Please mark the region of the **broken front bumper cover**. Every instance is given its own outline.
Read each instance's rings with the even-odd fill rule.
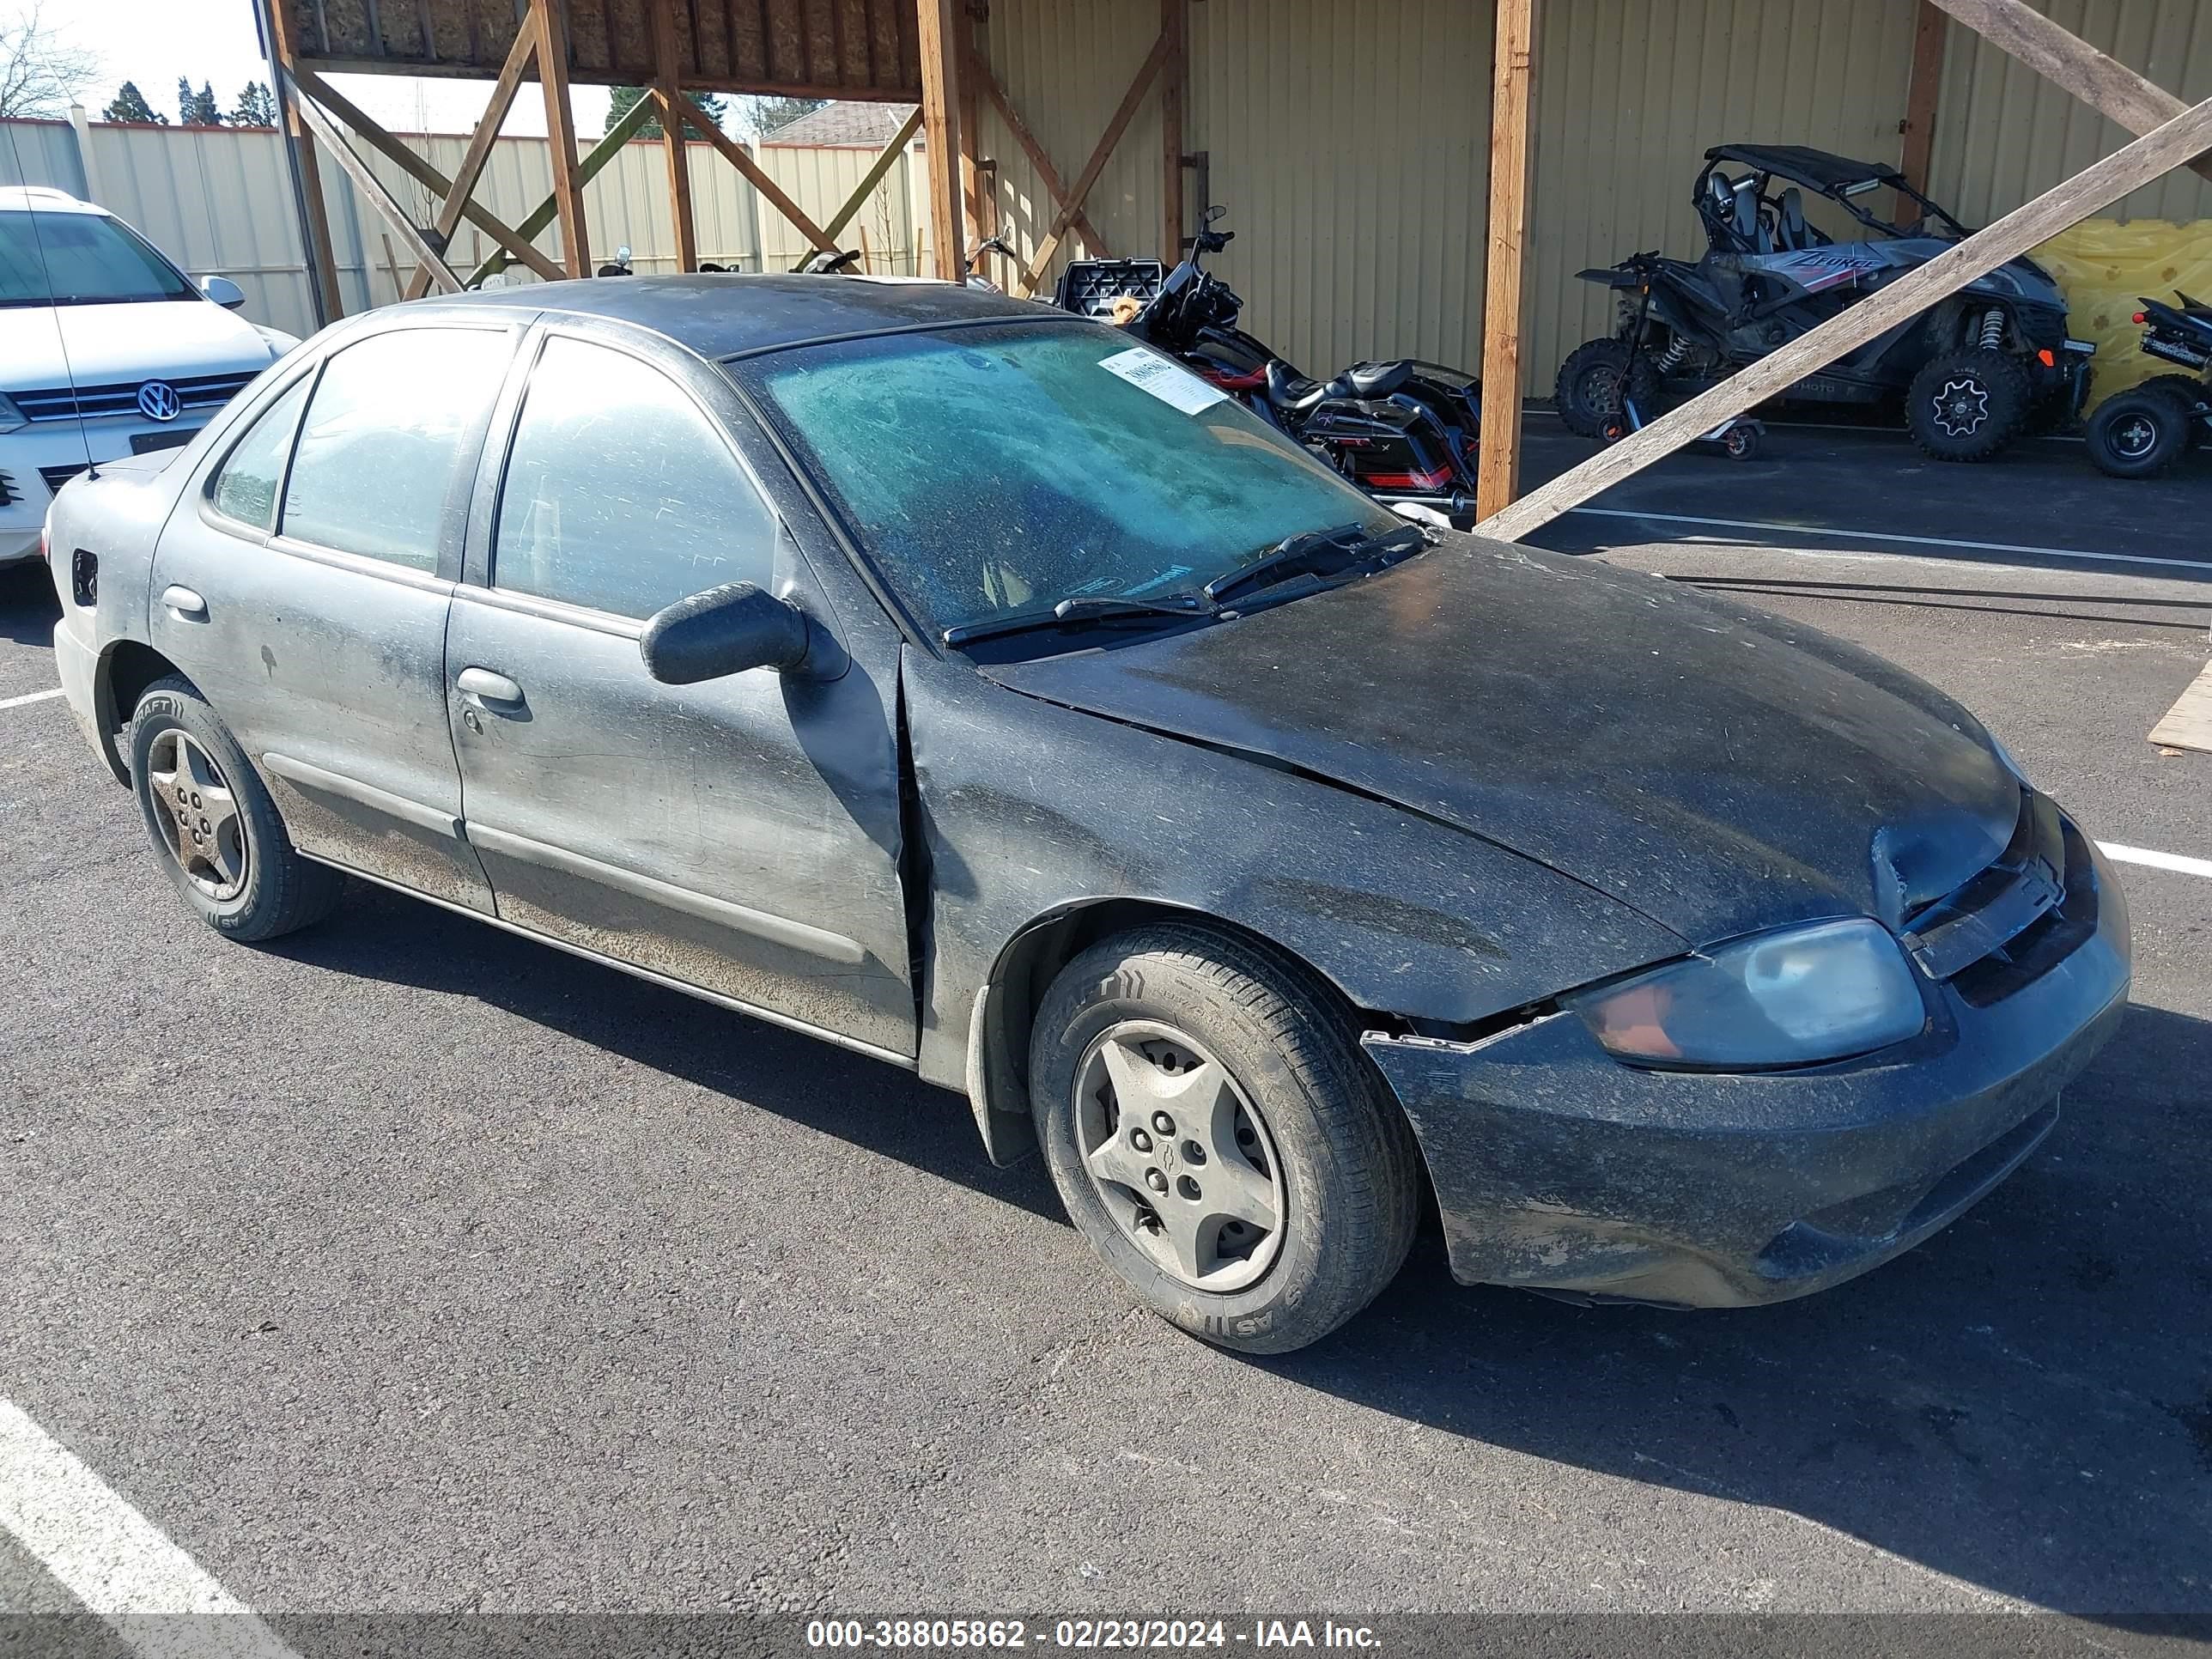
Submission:
[[[1578,1016],[1559,1012],[1473,1044],[1370,1031],[1364,1043],[1408,1114],[1425,1155],[1445,1225],[1455,1279],[1686,1307],[1745,1306],[1797,1297],[1850,1279],[1922,1242],[1986,1194],[2027,1158],[2057,1120],[2059,1092],[2110,1036],[2124,1012],[2130,975],[2128,915],[2104,860],[2069,824],[2069,910],[2081,935],[2031,979],[1986,988],[1957,979],[1931,987],[1936,1014],[1922,1036],[1860,1060],[1783,1072],[1723,1073],[1636,1068],[1609,1057]]]

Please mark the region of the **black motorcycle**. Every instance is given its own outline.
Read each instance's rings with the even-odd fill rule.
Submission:
[[[1155,260],[1074,261],[1063,273],[1054,303],[1082,314],[1121,321],[1127,331],[1178,360],[1323,459],[1352,483],[1387,504],[1418,506],[1464,527],[1473,523],[1480,392],[1477,378],[1445,366],[1413,360],[1357,363],[1325,382],[1304,375],[1238,325],[1243,301],[1225,283],[1203,269],[1203,255],[1221,251],[1236,233],[1212,229],[1226,209],[1210,208],[1186,258],[1169,271]]]
[[[2091,416],[2085,435],[2090,459],[2100,470],[2117,477],[2141,478],[2165,471],[2212,428],[2212,392],[2203,376],[2212,363],[2212,307],[2177,292],[2178,306],[2145,298],[2133,320],[2146,326],[2140,345],[2145,354],[2191,372],[2160,374],[2106,400]]]

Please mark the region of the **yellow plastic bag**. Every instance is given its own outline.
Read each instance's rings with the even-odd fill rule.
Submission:
[[[2181,223],[2147,219],[2124,223],[2094,218],[2072,228],[2034,250],[2033,257],[2050,271],[2067,297],[2069,334],[2096,343],[2089,406],[2155,374],[2186,371],[2147,356],[2139,349],[2142,327],[2132,320],[2143,296],[2171,302],[2177,289],[2212,301],[2212,220]]]

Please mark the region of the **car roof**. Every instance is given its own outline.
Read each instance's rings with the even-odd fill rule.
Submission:
[[[1732,161],[1760,171],[1774,173],[1831,193],[1869,179],[1887,183],[1901,180],[1902,175],[1893,166],[1854,160],[1809,147],[1786,145],[1729,144],[1711,148],[1705,153],[1707,161]]]
[[[478,290],[423,302],[611,319],[651,329],[710,359],[809,341],[945,324],[1070,316],[989,291],[945,283],[836,275],[708,273],[594,278]]]
[[[59,190],[46,186],[0,186],[0,211],[74,212],[108,217],[106,210],[76,198]]]

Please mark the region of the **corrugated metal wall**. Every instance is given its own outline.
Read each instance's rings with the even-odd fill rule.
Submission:
[[[988,24],[988,53],[995,75],[1065,183],[1073,184],[1158,36],[1160,14],[1158,0],[992,0]],[[1085,210],[1116,256],[1151,256],[1163,237],[1159,95],[1155,88],[1146,97],[1085,201]],[[998,162],[996,199],[1000,231],[1027,257],[1050,230],[1054,206],[1025,155],[986,99],[981,101],[981,152]],[[1073,232],[1042,281],[1048,291],[1066,258],[1083,251]],[[1193,10],[1201,15],[1213,9],[1210,0]]]
[[[0,122],[0,183],[48,184],[109,207],[196,276],[227,275],[247,294],[245,315],[304,336],[315,326],[291,186],[280,138],[274,131],[89,125],[83,152],[67,123]],[[638,271],[672,270],[675,264],[662,150],[658,139],[630,143],[587,185],[586,212],[594,262],[604,262],[626,244]],[[804,241],[709,145],[694,142],[689,149],[699,257],[736,269],[788,268],[804,254]],[[327,155],[321,169],[341,287],[349,313],[392,301],[398,293],[386,255],[388,237],[403,286],[413,264],[386,223]],[[820,223],[828,221],[873,159],[866,149],[764,146],[757,152],[764,168]],[[848,234],[854,245],[866,225],[873,270],[908,273],[915,270],[914,197],[921,158],[909,152],[894,165]],[[544,138],[498,140],[474,195],[508,224],[526,217],[550,191],[550,161]],[[437,205],[426,188],[365,145],[358,147],[383,184],[420,224],[434,218]],[[449,176],[467,147],[459,135],[408,138],[405,143]],[[465,274],[493,250],[490,240],[465,220],[449,251],[449,262]],[[548,228],[537,245],[557,261],[557,229]],[[499,282],[536,281],[519,266]]]
[[[1950,28],[1930,168],[1930,192],[1972,225],[1988,222],[2124,144],[2131,136],[1955,21]],[[2212,7],[2201,0],[2033,0],[2035,5],[2069,29],[2189,103],[2212,96]],[[2162,218],[2179,222],[2212,218],[2212,184],[2184,169],[2125,198],[2111,216]]]

